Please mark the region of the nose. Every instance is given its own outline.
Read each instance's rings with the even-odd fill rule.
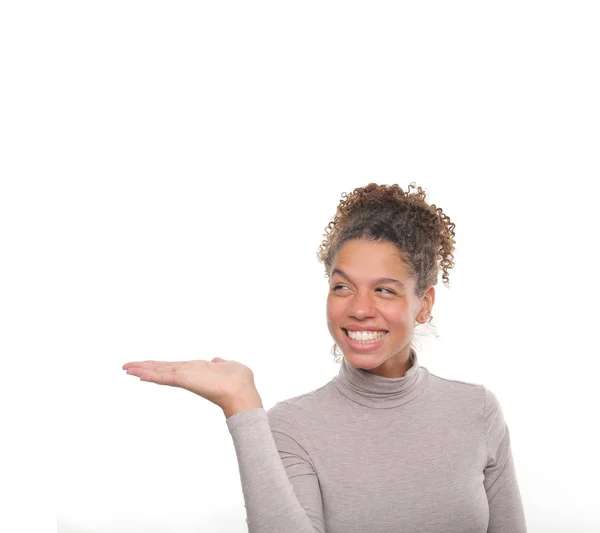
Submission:
[[[375,306],[372,298],[367,293],[363,293],[359,291],[356,296],[351,299],[349,307],[349,314],[357,319],[361,319],[374,316],[375,312]]]

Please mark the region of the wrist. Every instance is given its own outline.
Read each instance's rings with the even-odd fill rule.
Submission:
[[[222,407],[225,417],[229,418],[235,414],[257,408],[263,408],[262,400],[257,390],[253,390],[235,397],[228,403]]]

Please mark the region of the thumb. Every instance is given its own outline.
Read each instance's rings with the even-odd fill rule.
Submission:
[[[215,357],[210,361],[214,363],[225,362],[225,360],[219,357]]]

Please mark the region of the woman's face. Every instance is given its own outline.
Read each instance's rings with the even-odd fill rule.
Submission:
[[[364,369],[374,374],[389,378],[402,377],[409,368],[410,344],[416,320],[424,322],[420,317],[428,318],[435,299],[434,287],[430,286],[420,299],[415,292],[415,279],[410,277],[394,246],[389,243],[374,242],[360,239],[345,242],[340,249],[332,270],[327,301],[327,322],[330,333],[351,366]],[[361,328],[377,332],[388,331],[382,338],[359,344],[348,337],[344,329],[355,330]]]

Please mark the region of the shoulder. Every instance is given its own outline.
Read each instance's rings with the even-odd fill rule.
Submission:
[[[298,426],[298,417],[311,416],[323,409],[331,395],[331,381],[318,389],[279,401],[267,411],[267,416],[272,429],[281,428],[286,428],[290,430]]]
[[[439,386],[444,386],[449,388],[470,389],[477,389],[484,386],[478,383],[470,382],[454,379],[445,378],[433,373],[429,371],[431,381]]]
[[[431,374],[430,379],[430,391],[437,405],[443,412],[448,413],[459,411],[463,414],[470,413],[470,419],[480,427],[487,442],[493,445],[505,437],[506,426],[503,411],[497,396],[492,390],[482,384],[452,379],[447,379]]]
[[[497,396],[487,387],[480,383],[445,378],[429,372],[432,386],[449,391],[459,391],[479,398],[482,403],[483,408],[492,409],[499,409],[499,404]]]
[[[502,423],[503,419],[502,410],[498,399],[495,393],[487,387],[480,383],[445,378],[430,373],[430,392],[436,399],[447,404],[461,405],[469,408],[474,411],[483,423],[488,427],[495,424]]]
[[[485,402],[485,388],[481,383],[470,382],[454,379],[444,378],[430,372],[429,381],[429,386],[432,391],[438,395],[447,398],[452,398],[459,399],[475,403],[481,406],[482,410]]]
[[[504,422],[503,412],[500,403],[496,394],[483,384],[452,379],[443,378],[437,375],[431,374],[430,379],[431,388],[446,399],[452,398],[466,402],[472,405],[478,412],[488,432],[489,428],[501,426]]]

